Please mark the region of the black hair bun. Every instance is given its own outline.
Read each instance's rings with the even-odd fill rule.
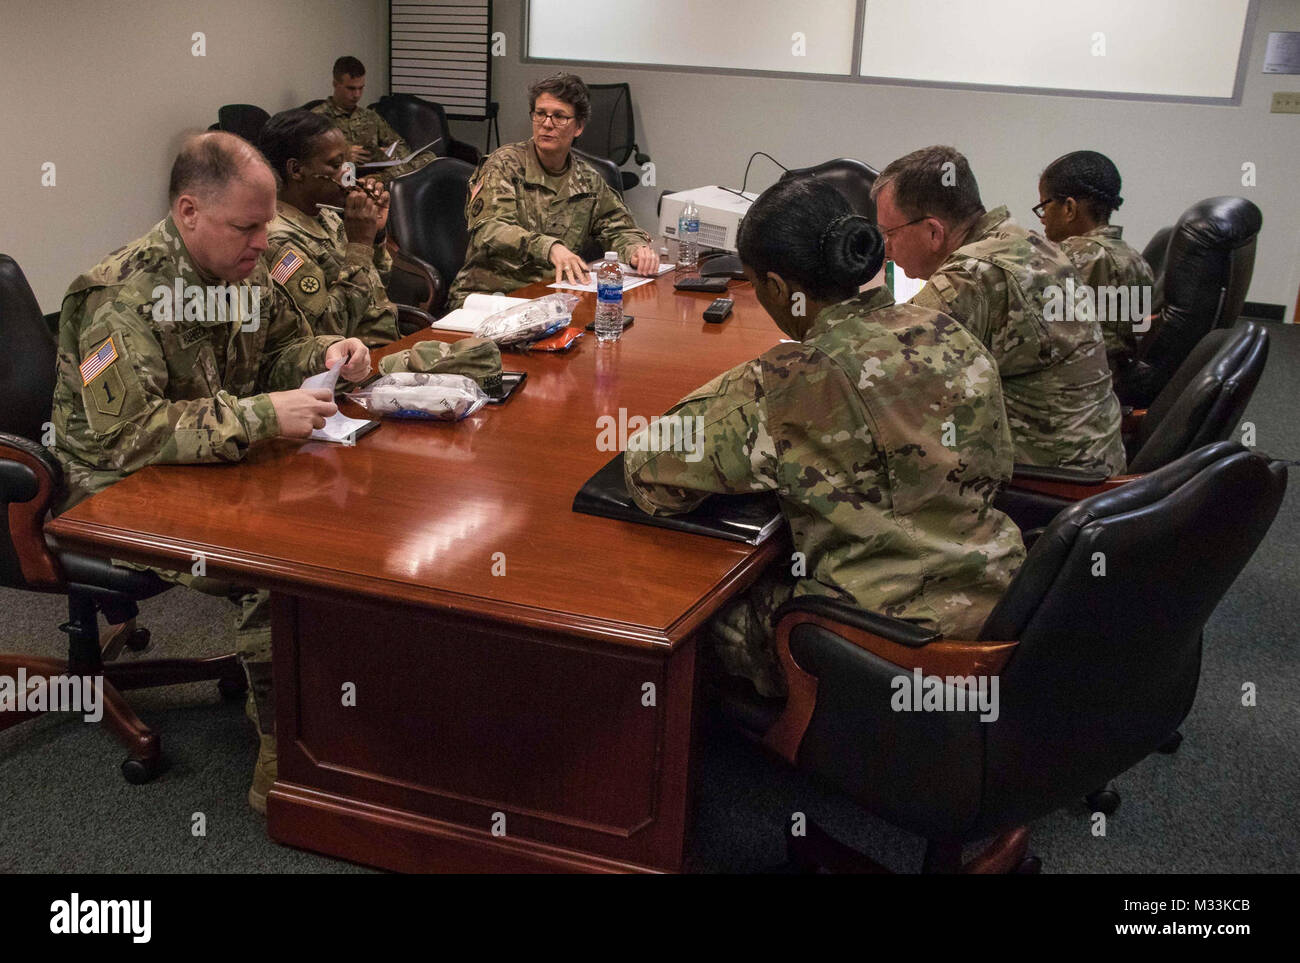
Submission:
[[[883,262],[884,244],[883,237],[875,225],[866,217],[856,214],[846,214],[828,223],[822,235],[820,257],[823,276],[836,288],[858,287],[870,280],[878,273]]]

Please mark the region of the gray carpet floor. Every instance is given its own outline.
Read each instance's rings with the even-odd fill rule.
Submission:
[[[1300,793],[1300,575],[1294,563],[1300,538],[1300,470],[1293,468],[1290,490],[1268,538],[1207,625],[1200,689],[1177,754],[1148,757],[1116,781],[1124,801],[1102,837],[1094,836],[1083,802],[1036,821],[1030,843],[1049,873],[1297,872],[1300,868],[1300,822],[1294,816]],[[116,772],[124,753],[108,734],[71,716],[47,716],[0,732],[0,872],[103,872],[366,872],[349,863],[273,844],[246,801],[257,741],[240,705],[221,702],[212,683],[132,693],[130,702],[161,735],[170,767],[147,786],[130,786]],[[924,844],[791,772],[778,769],[754,748],[723,730],[703,728],[695,778],[695,817],[687,867],[693,872],[751,872],[780,863],[792,812],[800,812],[895,869],[918,869]],[[1271,360],[1245,418],[1257,425],[1257,447],[1279,458],[1300,458],[1300,326],[1271,325]],[[228,603],[176,589],[142,605],[141,622],[153,632],[155,655],[196,656],[226,652],[232,643]],[[67,642],[56,626],[67,617],[62,599],[0,589],[0,649],[61,657]],[[1259,689],[1255,708],[1241,706],[1242,683],[1250,681]],[[198,813],[204,814],[205,835],[192,832]]]

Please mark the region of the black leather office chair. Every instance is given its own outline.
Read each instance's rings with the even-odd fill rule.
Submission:
[[[8,588],[68,595],[69,621],[60,628],[70,635],[67,661],[0,652],[0,674],[16,678],[20,668],[30,676],[54,677],[64,675],[103,676],[103,723],[130,752],[121,769],[128,782],[141,783],[153,777],[161,763],[160,737],[140,721],[120,694],[123,690],[217,679],[224,697],[240,698],[247,687],[235,655],[197,660],[167,659],[124,663],[111,662],[123,644],[139,650],[149,643],[147,630],[134,628],[138,602],[172,587],[152,573],[114,567],[109,560],[51,548],[43,532],[46,515],[63,492],[61,466],[40,442],[49,422],[56,374],[55,346],[32,291],[16,262],[0,254],[0,336],[7,348],[0,356],[0,530],[0,584]],[[116,630],[103,651],[96,619],[100,612]],[[0,730],[39,713],[0,712]]]
[[[831,783],[877,815],[928,840],[923,872],[1037,872],[1039,863],[1027,854],[1029,822],[1075,800],[1128,769],[1167,742],[1192,707],[1199,677],[1202,628],[1268,530],[1285,492],[1286,466],[1230,442],[1197,451],[1120,489],[1095,496],[1064,511],[1034,544],[1024,565],[974,641],[950,640],[899,620],[822,598],[799,598],[778,612],[778,649],[789,680],[789,700],[763,741],[783,759]],[[996,719],[985,721],[972,711],[894,711],[897,679],[910,683],[914,669],[927,676],[998,680]],[[803,870],[880,871],[877,865],[811,826],[806,836],[789,838],[792,862]],[[996,836],[977,857],[962,864],[962,844]],[[1094,576],[1097,553],[1105,555],[1108,578]]]
[[[1159,229],[1152,237],[1142,252],[1142,256],[1152,271],[1154,286],[1152,297],[1152,304],[1153,310],[1158,310],[1163,303],[1163,277],[1170,239],[1175,228],[1171,225]]]
[[[325,102],[325,98],[316,98],[318,99],[311,100],[302,105],[300,109],[311,110],[317,106]]]
[[[1126,414],[1127,472],[1109,479],[1096,472],[1017,465],[1012,479],[998,495],[994,503],[1025,531],[1044,526],[1060,511],[1078,500],[1128,483],[1206,445],[1229,439],[1236,430],[1265,367],[1270,339],[1265,325],[1246,321],[1232,329],[1217,329],[1204,337],[1148,409]]]
[[[591,104],[591,113],[581,136],[575,138],[574,145],[587,155],[605,158],[612,162],[617,171],[632,157],[638,165],[650,162],[650,157],[641,151],[635,140],[635,128],[629,84],[625,83],[588,85]],[[640,172],[619,172],[619,184],[614,185],[621,193],[640,184]]]
[[[868,218],[874,223],[876,219],[875,206],[870,194],[871,188],[879,173],[876,169],[858,160],[849,158],[837,158],[812,167],[788,170],[780,177],[781,181],[811,178],[824,181],[837,189],[847,200],[854,212]]]
[[[397,178],[389,183],[390,199],[389,235],[394,244],[394,272],[420,277],[433,293],[426,310],[436,318],[444,313],[449,287],[464,263],[468,244],[468,230],[464,212],[469,181],[474,169],[470,164],[454,158],[440,157],[418,170]],[[395,300],[403,291],[400,285],[390,285],[389,296]]]
[[[254,105],[242,104],[232,104],[219,107],[218,122],[210,127],[209,130],[221,130],[236,134],[253,144],[257,143],[258,138],[270,115],[263,109]]]
[[[1213,197],[1195,204],[1181,216],[1170,235],[1162,279],[1162,295],[1158,304],[1153,300],[1155,312],[1150,331],[1140,337],[1135,362],[1117,371],[1115,389],[1122,403],[1138,408],[1147,407],[1201,338],[1212,329],[1233,326],[1240,315],[1253,273],[1257,236],[1262,224],[1262,214],[1254,203],[1238,197]]]
[[[470,144],[456,139],[452,136],[443,105],[410,94],[386,94],[370,106],[383,117],[414,151],[431,142],[435,142],[431,149],[436,155],[454,157],[476,166],[482,158],[480,152]]]

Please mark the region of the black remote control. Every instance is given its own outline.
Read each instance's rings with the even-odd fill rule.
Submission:
[[[713,293],[720,293],[727,290],[728,279],[724,277],[708,278],[691,276],[678,279],[673,283],[676,290],[699,291]]]
[[[703,316],[707,323],[722,323],[730,314],[734,303],[732,299],[726,298],[719,298],[714,300],[704,312]]]

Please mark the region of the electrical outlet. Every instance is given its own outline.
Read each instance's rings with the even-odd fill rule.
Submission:
[[[1300,113],[1300,92],[1275,92],[1272,97],[1272,102],[1270,112],[1275,113]]]

